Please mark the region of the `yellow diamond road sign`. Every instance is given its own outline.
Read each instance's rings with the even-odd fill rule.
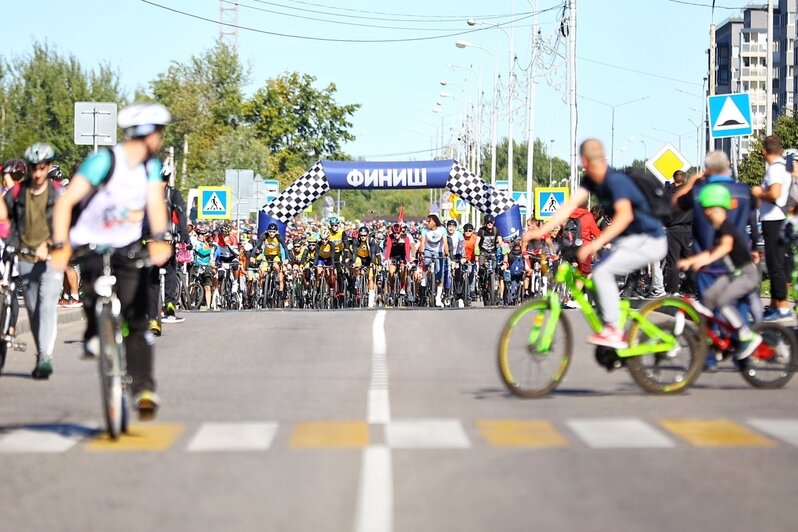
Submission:
[[[692,165],[674,146],[668,143],[650,159],[646,163],[646,167],[657,177],[664,182],[671,180],[674,172],[679,170],[684,171],[688,170]]]

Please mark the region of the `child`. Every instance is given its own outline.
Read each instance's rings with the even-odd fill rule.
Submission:
[[[718,260],[723,259],[729,270],[729,274],[720,276],[703,294],[703,303],[713,310],[718,310],[738,332],[740,344],[734,358],[739,361],[747,358],[762,343],[762,337],[750,330],[734,305],[739,298],[746,296],[759,288],[760,278],[746,244],[746,240],[727,218],[727,210],[731,208],[731,193],[723,184],[709,184],[700,189],[699,202],[715,230],[713,247],[692,257],[680,260],[677,264],[680,269],[699,269]]]

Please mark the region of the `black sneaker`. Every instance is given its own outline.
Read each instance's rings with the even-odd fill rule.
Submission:
[[[38,380],[44,380],[49,379],[49,377],[53,372],[51,360],[48,356],[48,358],[39,359],[36,366],[32,372],[32,378]]]

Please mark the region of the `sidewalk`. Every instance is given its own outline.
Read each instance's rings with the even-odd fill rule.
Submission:
[[[59,327],[66,324],[84,320],[83,308],[58,308],[58,317],[57,322]],[[30,325],[26,309],[24,303],[20,300],[20,311],[16,331],[17,336],[30,332]]]

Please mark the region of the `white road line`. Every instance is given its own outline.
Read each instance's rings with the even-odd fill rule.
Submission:
[[[355,528],[355,532],[391,532],[393,524],[393,502],[392,461],[390,448],[382,446],[374,446],[364,450],[362,461]]]
[[[364,449],[362,457],[358,500],[354,528],[356,532],[391,532],[393,528],[393,489],[391,449],[385,446],[374,446]],[[387,342],[384,327],[386,315],[385,310],[378,310],[375,316],[372,328],[373,344],[371,376],[368,394],[367,420],[369,424],[387,425],[391,419],[389,396],[389,377],[387,363]]]
[[[24,428],[13,430],[0,437],[0,453],[59,453],[66,452],[80,441],[86,434],[77,433],[65,435],[53,430]]]
[[[376,312],[372,328],[373,346],[371,377],[368,398],[368,408],[367,421],[371,424],[385,424],[390,422],[391,417],[389,396],[388,389],[389,379],[387,363],[387,342],[384,327],[386,315],[386,310],[380,310]]]
[[[206,423],[201,426],[187,447],[188,452],[215,451],[264,451],[270,448],[278,428],[278,423]]]
[[[386,425],[386,442],[390,448],[413,449],[461,449],[470,447],[470,442],[460,421],[455,419],[409,419],[394,421]]]
[[[768,435],[798,447],[798,420],[790,419],[749,419],[747,423],[760,431]]]
[[[654,448],[671,447],[675,445],[673,441],[658,430],[639,419],[629,418],[610,419],[571,420],[566,423],[572,431],[589,446],[593,448]]]

